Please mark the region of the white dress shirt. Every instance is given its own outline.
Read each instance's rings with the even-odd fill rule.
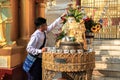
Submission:
[[[30,41],[29,41],[26,49],[28,53],[30,53],[34,55],[39,55],[39,57],[41,57],[41,53],[42,53],[41,49],[39,49],[42,45],[44,41],[45,36],[43,31],[42,33],[41,31],[37,29],[31,36]],[[48,26],[46,33],[50,31],[55,27],[59,25],[60,25],[61,21],[62,21],[60,17],[59,18],[55,20],[52,24]]]

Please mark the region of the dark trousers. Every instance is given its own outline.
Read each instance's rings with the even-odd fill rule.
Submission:
[[[28,80],[42,80],[42,58],[37,58],[32,66],[30,70],[27,74],[28,76]]]

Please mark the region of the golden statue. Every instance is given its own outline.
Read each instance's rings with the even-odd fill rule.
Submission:
[[[84,22],[82,19],[80,22],[76,22],[75,18],[71,16],[69,16],[66,23],[63,25],[62,30],[63,31],[65,32],[67,38],[68,37],[74,37],[75,38],[75,42],[79,43],[83,43],[84,50],[85,49],[87,49],[87,46],[85,34],[86,29],[84,23]],[[68,39],[68,41],[69,41],[69,40]]]
[[[65,24],[62,29],[63,29],[68,37],[75,37],[76,38],[76,42],[83,42],[82,33],[85,32],[81,30],[82,27],[80,26],[81,24],[76,22],[75,18],[73,17],[68,17],[68,20]],[[85,27],[83,27],[83,28],[84,28]]]
[[[0,47],[1,47],[7,44],[6,40],[6,36],[5,38],[6,35],[5,33],[6,27],[5,22],[3,22],[1,12],[0,15]]]
[[[8,19],[11,19],[6,16],[4,16],[6,15],[2,13],[2,8],[5,7],[1,4],[3,3],[0,3],[0,48],[6,46],[15,46],[16,44],[15,40],[13,43],[10,39],[10,29],[8,27],[8,31],[7,33],[6,26],[8,25],[5,25],[11,23],[11,20]]]

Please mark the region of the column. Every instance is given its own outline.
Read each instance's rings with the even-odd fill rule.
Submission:
[[[30,38],[31,34],[33,33],[35,29],[34,25],[35,13],[35,1],[33,0],[21,0],[20,5],[20,14],[19,12],[20,16],[19,14],[20,18],[20,27],[19,25],[20,31],[20,35],[21,39],[25,40],[26,39]]]
[[[36,0],[36,5],[37,3],[36,8],[36,17],[42,16],[40,17],[45,17],[45,9],[46,3],[45,5],[45,0]]]
[[[76,0],[76,6],[80,6],[81,4],[81,0]]]
[[[16,41],[18,38],[18,33],[19,35],[18,28],[18,0],[10,0],[11,8],[12,15],[11,13],[12,17],[12,21],[11,28],[10,36],[12,41]]]

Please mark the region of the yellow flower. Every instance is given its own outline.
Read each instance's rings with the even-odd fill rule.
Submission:
[[[100,32],[98,31],[103,27],[98,23],[94,26],[92,26],[91,31],[94,33]]]

